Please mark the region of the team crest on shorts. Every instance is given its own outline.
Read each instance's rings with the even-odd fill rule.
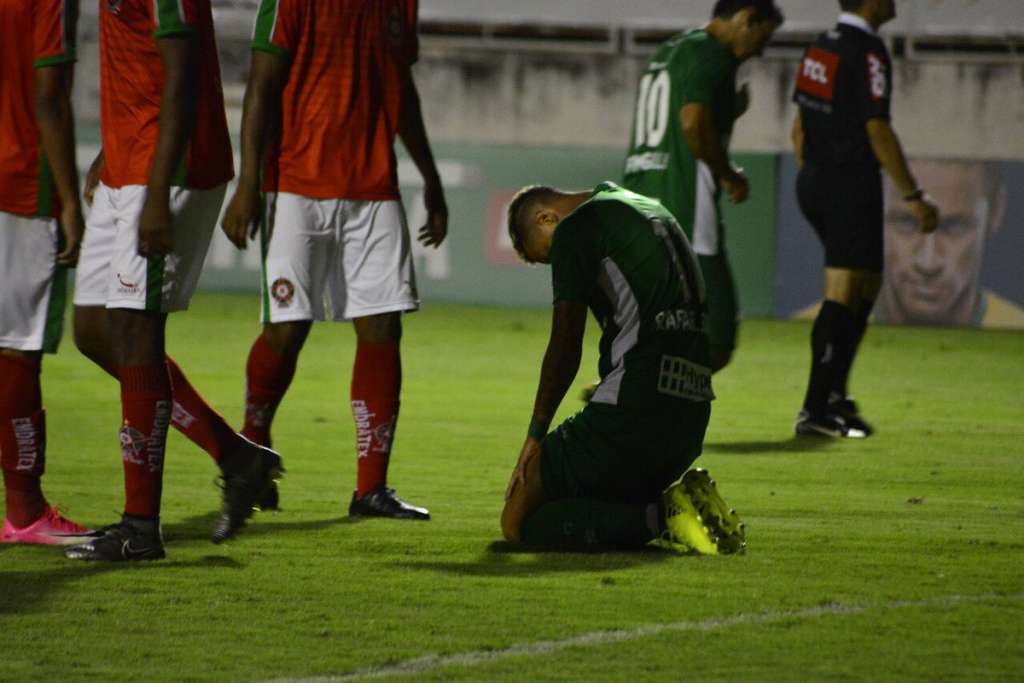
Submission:
[[[286,278],[278,278],[273,283],[271,287],[271,294],[273,298],[277,303],[279,307],[287,307],[293,301],[295,290],[294,284]]]
[[[121,9],[121,5],[123,4],[123,0],[108,0],[107,5],[109,11],[114,14],[119,14]]]

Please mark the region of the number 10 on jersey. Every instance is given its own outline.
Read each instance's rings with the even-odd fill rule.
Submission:
[[[667,70],[662,70],[645,74],[640,83],[636,114],[635,147],[644,147],[655,148],[660,145],[667,129],[669,114],[670,77]]]

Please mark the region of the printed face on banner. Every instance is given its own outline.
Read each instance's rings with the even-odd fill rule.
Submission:
[[[980,325],[987,298],[979,283],[986,240],[1001,226],[1005,195],[1001,180],[991,167],[982,162],[919,161],[912,164],[915,176],[939,207],[940,221],[937,230],[929,235],[922,234],[912,213],[889,184],[887,193],[885,234],[885,274],[878,304],[879,317],[890,324]]]

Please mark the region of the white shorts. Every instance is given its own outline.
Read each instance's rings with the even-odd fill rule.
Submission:
[[[0,321],[0,348],[27,351],[55,352],[61,337],[66,299],[67,268],[55,263],[61,234],[54,218],[24,216],[0,211]]]
[[[341,321],[385,313],[417,310],[419,306],[408,230],[402,205],[398,200],[377,201],[309,198],[289,193],[267,193],[266,218],[262,226],[263,279],[261,284],[262,322],[281,322],[305,320],[325,320],[329,309],[331,320]]]
[[[97,188],[89,215],[77,270],[74,302],[75,306],[103,306],[111,308],[169,312],[186,309],[195,290],[224,198],[226,184],[206,191],[172,186],[170,193],[170,206],[174,228],[174,250],[165,257],[147,258],[138,255],[138,228],[147,188],[138,184],[114,189],[101,184]]]

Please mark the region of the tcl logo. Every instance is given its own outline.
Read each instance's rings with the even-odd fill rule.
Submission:
[[[816,47],[811,47],[802,60],[797,82],[797,89],[819,100],[833,101],[835,78],[839,63],[839,55]]]
[[[803,64],[803,76],[811,80],[821,84],[828,84],[828,74],[826,66],[821,62],[815,60],[810,57],[805,57]]]

